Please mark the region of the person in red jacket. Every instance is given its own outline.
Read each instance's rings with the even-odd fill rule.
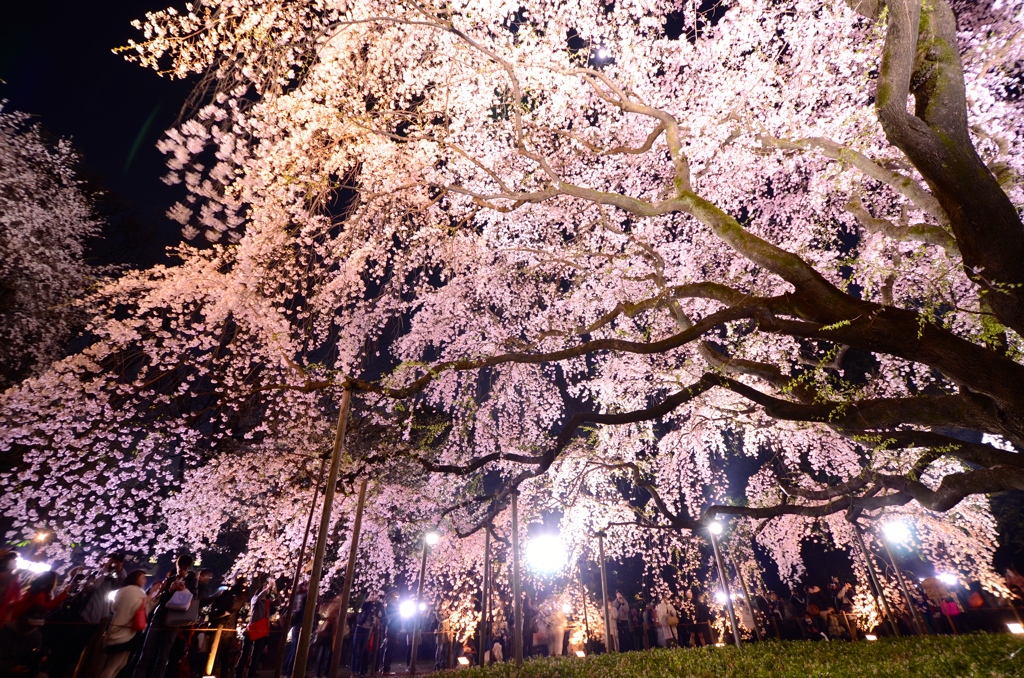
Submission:
[[[57,576],[54,571],[47,571],[39,574],[33,579],[29,587],[11,609],[11,620],[16,621],[26,619],[34,625],[42,625],[45,617],[52,611],[58,608],[68,596],[68,586],[55,596],[53,592],[56,588]]]
[[[14,572],[17,560],[17,553],[10,550],[2,550],[0,554],[0,628],[10,620],[10,612],[20,597],[21,593],[20,581]]]

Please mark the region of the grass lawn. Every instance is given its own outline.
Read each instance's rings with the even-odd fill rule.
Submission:
[[[975,634],[956,637],[936,636],[880,640],[876,642],[820,642],[800,641],[751,644],[739,650],[732,646],[721,648],[658,650],[578,658],[566,657],[530,660],[518,674],[511,663],[488,667],[476,667],[459,672],[463,678],[594,678],[608,676],[618,678],[801,678],[810,677],[847,678],[872,676],[913,677],[1024,677],[1024,636]]]

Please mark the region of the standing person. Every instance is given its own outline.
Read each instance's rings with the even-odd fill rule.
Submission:
[[[322,619],[319,624],[313,642],[313,647],[317,650],[316,671],[317,678],[325,678],[329,672],[334,649],[335,633],[339,616],[339,601],[335,599],[321,606],[320,615]]]
[[[147,574],[142,570],[134,570],[126,576],[124,585],[118,590],[113,602],[113,614],[104,641],[105,663],[99,678],[115,678],[128,662],[131,653],[140,649],[144,638],[143,629],[138,628],[141,608],[141,621],[145,622],[149,612],[148,606],[149,600],[143,588]]]
[[[523,643],[523,656],[527,657],[531,656],[534,650],[533,643],[539,612],[538,608],[533,604],[529,594],[525,592],[522,610],[523,616],[523,625],[522,629]]]
[[[194,599],[198,594],[198,578],[190,570],[195,560],[190,554],[182,554],[177,558],[174,569],[154,589],[158,596],[155,610],[146,637],[141,659],[136,669],[136,678],[164,678],[169,662],[171,653],[180,628],[167,624],[168,613],[173,611],[166,606],[173,596],[180,592],[187,592]]]
[[[679,618],[679,612],[671,602],[670,597],[666,594],[655,608],[655,624],[657,640],[657,645],[664,648],[679,644],[678,643],[677,631]],[[670,624],[671,620],[676,620],[676,625]]]
[[[220,668],[217,674],[221,678],[233,678],[234,663],[233,658],[237,635],[235,631],[238,621],[238,615],[245,602],[247,591],[247,582],[245,577],[238,577],[232,586],[219,595],[213,602],[208,616],[209,626],[222,629],[214,664]]]
[[[17,561],[17,552],[10,550],[0,550],[0,628],[10,620],[10,611],[21,596],[21,585],[19,579],[14,573]]]
[[[705,647],[711,644],[711,635],[710,631],[711,613],[709,606],[701,594],[695,594],[693,589],[689,589],[686,594],[688,603],[692,605],[694,612],[691,640],[692,643]]]
[[[58,594],[54,595],[57,582],[57,574],[51,570],[37,575],[32,580],[28,588],[11,608],[10,615],[13,621],[28,619],[34,625],[42,626],[45,617],[52,611],[58,608],[68,596],[70,587],[73,580]]]
[[[607,613],[607,617],[610,627],[608,630],[608,651],[618,651],[619,647],[617,619],[617,612],[614,606],[614,598],[610,598],[606,601]]]
[[[634,650],[639,650],[645,647],[646,633],[643,625],[642,616],[644,608],[644,603],[641,597],[637,596],[630,610],[631,643]]]
[[[367,674],[367,647],[374,622],[374,604],[366,600],[362,605],[355,621],[352,646],[350,668],[352,676],[361,676]]]
[[[109,621],[111,594],[122,587],[126,577],[123,565],[126,555],[122,552],[116,552],[108,555],[104,564],[91,580],[84,586],[80,595],[82,599],[82,607],[76,623],[68,627],[69,633],[65,634],[61,652],[55,652],[48,667],[53,677],[70,674],[76,665],[84,667],[80,672],[91,673],[97,671],[101,659],[100,654],[102,636]],[[83,660],[82,653],[87,654]]]
[[[565,631],[567,620],[566,616],[557,601],[553,601],[552,609],[547,624],[547,644],[549,656],[562,656],[564,647]]]
[[[235,667],[235,673],[238,678],[254,678],[259,666],[269,638],[269,622],[273,603],[276,602],[276,591],[274,578],[270,577],[262,588],[253,597],[250,602],[250,618],[244,634],[242,649]]]
[[[615,614],[613,618],[615,621],[617,634],[618,648],[620,652],[625,652],[632,649],[630,626],[630,607],[621,590],[617,590],[612,604]]]
[[[394,650],[397,644],[400,630],[399,597],[397,592],[393,590],[388,593],[385,603],[382,625],[384,629],[384,635],[379,650],[380,654],[381,672],[386,675],[391,673],[392,661]]]
[[[656,628],[656,615],[654,606],[652,602],[648,601],[643,609],[641,621],[643,630],[643,645],[644,649],[649,649],[658,646],[657,636],[655,632]]]
[[[283,675],[291,677],[304,615],[308,593],[308,582],[304,581],[299,583],[297,588],[289,622],[288,641],[283,667]]]

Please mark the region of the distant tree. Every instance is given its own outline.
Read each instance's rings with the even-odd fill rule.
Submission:
[[[94,214],[93,207],[76,176],[77,157],[69,140],[49,140],[26,114],[4,110],[0,105],[0,391],[44,370],[65,351],[70,334],[86,319],[76,304],[97,274],[84,260],[85,241],[99,233],[100,225]]]

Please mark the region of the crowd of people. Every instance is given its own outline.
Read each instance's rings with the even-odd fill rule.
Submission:
[[[181,554],[163,578],[151,583],[147,569],[127,569],[124,554],[112,552],[98,569],[73,568],[61,580],[55,572],[16,572],[17,553],[0,550],[0,676],[63,678],[98,675],[102,678],[198,678],[212,673],[222,678],[253,678],[266,657],[281,663],[284,676],[291,676],[306,608],[307,586],[300,583],[293,596],[281,594],[273,577],[250,583],[243,577],[218,586],[213,570],[196,568],[193,557]],[[402,615],[397,591],[390,591],[383,600],[366,600],[342,618],[339,598],[328,598],[317,606],[307,666],[318,678],[327,677],[335,651],[354,677],[389,672],[409,664],[413,652],[412,631],[418,625],[424,639],[421,650],[434,653],[434,668],[454,667],[456,659],[470,664],[506,661],[512,658],[510,624],[502,608],[465,643],[456,641],[449,621],[433,609]],[[606,601],[610,632],[606,641],[588,640],[602,637],[603,619],[580,620],[567,617],[573,609],[550,598],[536,604],[527,593],[522,602],[524,656],[643,650],[658,647],[701,647],[726,641],[729,631],[714,623],[713,601],[708,593],[692,587],[680,595],[630,599],[621,590]],[[736,618],[749,639],[859,640],[871,629],[858,628],[852,585],[835,577],[824,587],[815,584],[785,592],[766,591],[733,598]],[[997,630],[978,625],[1001,607],[1019,618],[1019,613],[975,584],[958,595],[932,578],[914,584],[914,609],[897,620],[902,633],[954,633],[975,630]],[[1010,569],[1006,581],[1019,607],[1024,578]]]
[[[226,586],[213,586],[214,573],[208,569],[195,569],[192,556],[180,555],[164,578],[150,583],[147,569],[126,569],[124,553],[109,554],[101,568],[90,572],[78,566],[67,573],[61,586],[56,572],[44,570],[26,579],[15,571],[16,552],[0,552],[0,675],[57,678],[76,676],[99,676],[103,678],[176,678],[205,675],[214,635],[220,648],[215,657],[220,676],[254,677],[262,649],[261,640],[246,632],[239,644],[235,630],[243,610],[250,629],[278,602],[273,579],[253,591],[242,577]]]

